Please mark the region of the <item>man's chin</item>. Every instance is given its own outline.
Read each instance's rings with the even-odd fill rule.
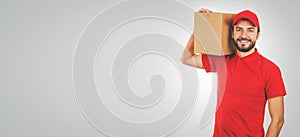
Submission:
[[[235,41],[234,40],[234,44],[237,50],[241,52],[247,52],[254,48],[255,46],[255,42],[251,43],[252,42],[245,44],[243,42],[243,44],[239,42]]]
[[[237,47],[238,51],[243,52],[247,52],[254,48],[255,47],[246,47],[248,48],[242,47],[244,48],[239,47],[238,49]]]

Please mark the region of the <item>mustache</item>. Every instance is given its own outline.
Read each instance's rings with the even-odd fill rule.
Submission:
[[[251,39],[243,38],[238,38],[237,41],[248,40],[246,41],[251,41]]]

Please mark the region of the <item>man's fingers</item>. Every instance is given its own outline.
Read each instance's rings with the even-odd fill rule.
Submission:
[[[208,9],[204,8],[200,8],[202,9],[198,10],[198,12],[207,13],[212,13],[212,11]]]

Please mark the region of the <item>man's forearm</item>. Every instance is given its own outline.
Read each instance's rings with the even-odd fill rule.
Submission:
[[[284,120],[272,120],[270,124],[267,132],[266,137],[278,137],[280,133],[280,131],[282,127],[284,122],[282,121]]]
[[[185,49],[192,55],[194,55],[194,37],[193,33],[190,37]]]
[[[190,58],[194,55],[195,55],[194,52],[194,37],[192,34],[191,37],[190,37],[188,42],[181,56],[181,61],[183,61]]]

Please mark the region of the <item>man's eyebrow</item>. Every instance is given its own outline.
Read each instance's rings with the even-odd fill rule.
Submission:
[[[246,27],[245,29],[254,29],[256,28],[252,26],[250,27]],[[234,28],[244,29],[243,27],[237,26]]]

